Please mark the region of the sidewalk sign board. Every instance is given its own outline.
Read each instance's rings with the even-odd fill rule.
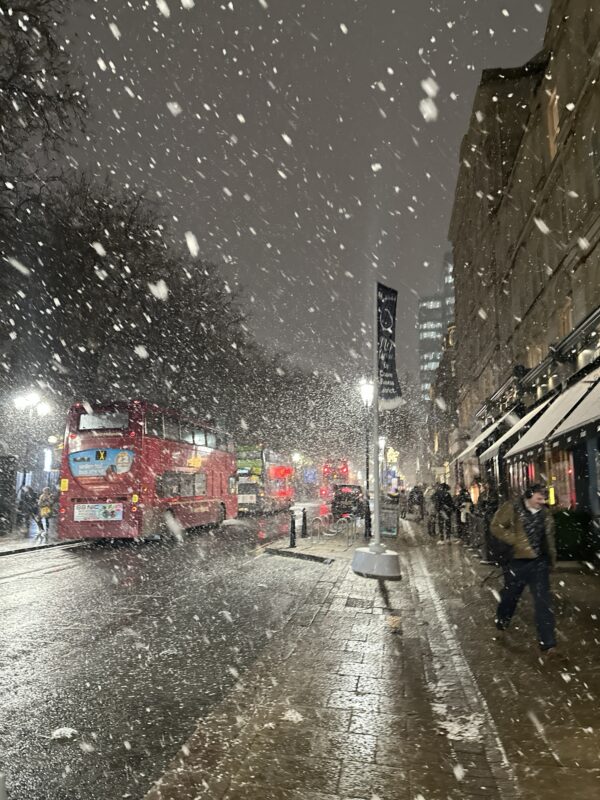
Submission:
[[[380,513],[380,519],[381,537],[397,537],[399,525],[398,522],[398,510],[396,509],[390,510],[382,509]]]

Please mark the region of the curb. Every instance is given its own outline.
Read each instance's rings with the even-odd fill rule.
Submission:
[[[331,557],[320,556],[316,555],[299,552],[294,552],[289,550],[269,547],[266,547],[264,552],[271,555],[276,555],[284,557],[295,558],[301,560],[311,561],[321,563],[328,565],[334,563],[335,559]]]
[[[14,555],[24,553],[29,553],[59,547],[64,548],[68,548],[74,545],[78,546],[84,543],[84,540],[75,540],[68,542],[58,542],[42,545],[22,548],[18,548],[11,550],[0,550],[0,557]]]

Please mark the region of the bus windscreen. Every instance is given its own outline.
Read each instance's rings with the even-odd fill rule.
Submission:
[[[129,414],[125,411],[95,411],[91,413],[81,413],[79,420],[78,431],[84,431],[113,430],[126,430],[129,426]]]

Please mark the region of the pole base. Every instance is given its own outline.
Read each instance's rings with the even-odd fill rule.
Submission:
[[[374,552],[374,550],[367,547],[355,549],[352,562],[352,568],[354,572],[362,577],[396,581],[402,579],[399,556],[395,551],[389,550],[383,550],[383,552]]]

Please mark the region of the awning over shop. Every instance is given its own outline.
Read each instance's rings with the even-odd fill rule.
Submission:
[[[529,411],[524,417],[520,419],[490,447],[479,456],[479,461],[482,463],[489,461],[497,455],[501,447],[505,442],[514,437],[528,424],[541,414],[543,410],[547,407],[552,398],[548,398],[539,405]]]
[[[506,458],[510,458],[534,449],[538,447],[556,431],[563,421],[580,402],[590,390],[594,377],[600,377],[600,370],[597,370],[571,386],[565,391],[558,395],[543,414],[522,437],[506,454]]]
[[[508,412],[489,426],[472,441],[469,444],[459,455],[455,457],[451,463],[462,461],[474,453],[478,446],[483,442],[510,416],[514,413],[514,409]]]
[[[564,420],[551,436],[551,439],[557,439],[564,435],[586,428],[596,422],[600,425],[600,383],[593,383],[600,379],[600,372],[595,372],[583,379],[582,383],[589,382],[593,387],[578,406]]]

